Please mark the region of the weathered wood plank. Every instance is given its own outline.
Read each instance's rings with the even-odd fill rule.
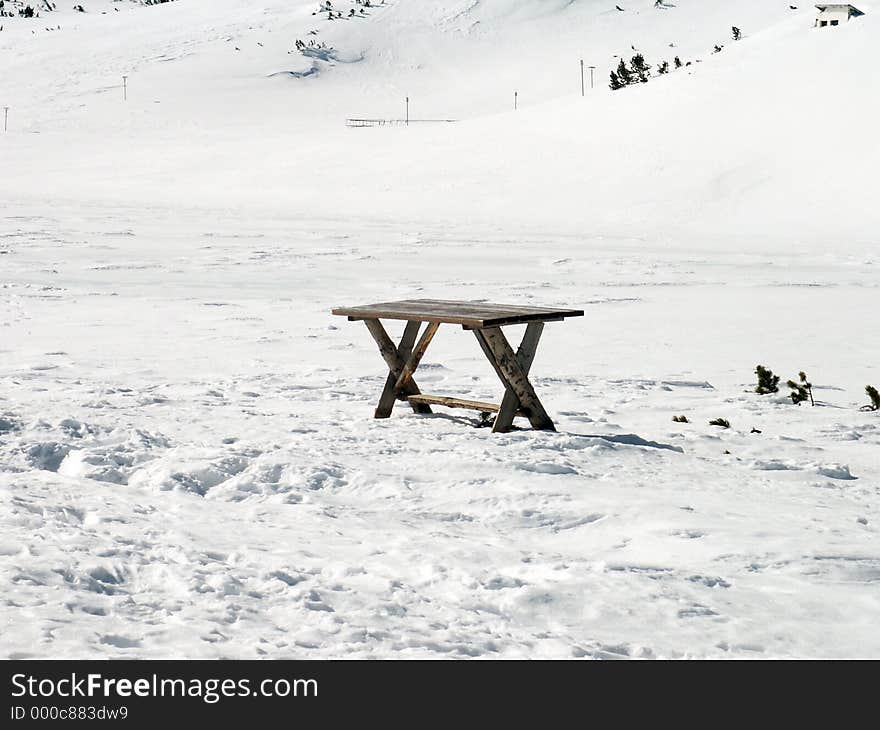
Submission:
[[[538,307],[479,302],[420,299],[375,304],[353,307],[336,308],[332,310],[334,315],[346,316],[350,319],[400,319],[404,320],[459,324],[471,328],[480,328],[538,321],[560,320],[568,317],[583,316],[583,310]]]
[[[398,377],[394,386],[395,393],[402,393],[404,388],[411,379],[413,374],[418,367],[429,345],[440,326],[440,323],[428,323],[417,345],[410,355],[404,367]]]
[[[555,431],[555,426],[544,409],[533,388],[500,328],[486,328],[473,331],[483,350],[505,387],[513,391],[514,396],[518,399],[521,408],[535,429]]]
[[[493,326],[497,327],[506,326],[513,326],[525,324],[529,324],[533,322],[538,322],[544,324],[552,322],[557,322],[564,321],[564,317],[557,316],[553,317],[543,317],[539,319],[533,319],[525,321],[521,321],[509,322],[505,320],[492,320],[489,324],[482,326],[474,326],[466,324],[461,325],[464,330],[482,329],[486,326]]]
[[[405,364],[398,352],[398,348],[388,335],[384,327],[378,319],[365,319],[364,323],[378,346],[382,356],[390,370],[399,372]],[[415,335],[418,330],[418,324],[414,329],[408,326],[405,331],[401,344],[402,347],[411,334],[411,340],[407,349],[407,356],[415,339]]]
[[[516,355],[516,359],[525,376],[529,374],[544,327],[543,322],[533,322],[528,325]],[[521,406],[519,399],[513,389],[506,388],[499,412],[493,425],[493,432],[507,432],[512,425],[514,417]]]
[[[407,400],[412,402],[443,406],[451,408],[456,408],[474,410],[489,413],[497,413],[501,407],[497,404],[445,396],[430,395],[423,394],[414,396],[408,396]]]
[[[389,418],[392,412],[394,403],[397,398],[421,393],[415,381],[410,378],[402,391],[397,391],[395,387],[398,379],[405,366],[405,358],[409,357],[420,326],[418,322],[409,322],[406,326],[400,345],[396,347],[379,320],[365,320],[365,324],[379,347],[382,356],[388,366],[390,371],[378,405],[375,412],[374,417],[378,419]],[[430,407],[425,404],[410,403],[413,410],[418,413],[432,413]]]

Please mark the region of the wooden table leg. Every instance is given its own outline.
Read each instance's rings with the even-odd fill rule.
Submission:
[[[528,377],[544,327],[544,322],[533,322],[528,324],[527,328],[517,352],[516,358],[523,372]],[[493,432],[507,432],[512,425],[515,415],[520,406],[519,398],[510,388],[506,388],[499,412],[493,425]]]
[[[378,419],[390,417],[395,400],[410,395],[417,395],[421,393],[412,375],[433,334],[423,344],[421,340],[415,353],[411,351],[420,327],[420,322],[408,322],[399,346],[395,345],[378,319],[365,319],[365,324],[379,347],[381,353],[390,371],[378,405],[374,417]],[[415,413],[430,414],[433,410],[426,404],[410,403]],[[420,348],[421,352],[407,377],[403,377],[412,354],[417,354]],[[430,325],[422,339],[423,341],[430,330]],[[397,384],[400,379],[401,383],[399,389]]]
[[[439,328],[439,323],[430,322],[426,327],[420,338],[418,343],[408,358],[394,385],[394,389],[396,393],[402,393],[412,379],[413,374],[418,367],[426,351],[434,336]]]
[[[543,328],[543,323],[533,323],[528,326],[519,351],[515,354],[500,328],[496,327],[474,330],[478,342],[504,385],[506,390],[502,405],[493,427],[493,432],[503,432],[510,429],[515,413],[521,409],[526,415],[534,429],[555,431],[555,426],[543,407],[528,379],[528,375]]]

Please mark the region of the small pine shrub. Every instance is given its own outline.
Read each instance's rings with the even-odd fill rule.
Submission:
[[[755,392],[759,394],[764,394],[775,393],[779,391],[778,385],[780,377],[776,375],[769,369],[761,365],[757,365],[755,372],[758,379],[758,383]]]
[[[880,411],[880,393],[876,387],[869,385],[867,385],[865,389],[866,393],[872,402],[865,406],[863,406],[861,410],[868,411]]]
[[[647,83],[651,66],[646,63],[644,57],[641,53],[638,53],[632,57],[631,62],[632,71],[635,73],[640,83]]]
[[[730,424],[728,420],[721,418],[710,420],[709,425],[713,426],[717,426],[725,429],[730,428]]]
[[[812,385],[807,380],[805,372],[801,371],[799,377],[800,382],[796,382],[792,380],[787,381],[787,385],[792,391],[790,396],[794,404],[799,405],[809,399],[812,405],[815,405],[812,394]]]
[[[679,415],[681,416],[673,416],[672,421],[678,423],[689,423],[689,421],[687,417],[683,415]]]
[[[627,66],[624,60],[620,59],[616,73],[618,78],[622,86],[625,86],[633,83],[633,74]]]

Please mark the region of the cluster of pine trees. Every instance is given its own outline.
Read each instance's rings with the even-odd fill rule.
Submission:
[[[0,17],[13,17],[17,14],[18,16],[28,18],[39,17],[39,13],[32,7],[29,4],[24,7],[17,10],[6,10],[4,0],[0,0]],[[53,9],[51,6],[49,10]]]
[[[808,381],[805,371],[800,371],[798,381],[788,380],[787,385],[791,390],[790,397],[793,403],[797,405],[808,400],[810,401],[811,405],[815,405],[812,392],[812,384]],[[777,393],[779,389],[780,376],[773,373],[771,369],[758,365],[755,371],[758,380],[755,392],[762,395]],[[873,385],[867,385],[864,389],[871,402],[860,409],[867,411],[880,411],[880,392]]]
[[[798,380],[787,380],[787,387],[791,389],[789,396],[792,402],[796,405],[809,401],[812,406],[816,405],[812,391],[813,387],[805,372],[801,371],[798,375]],[[756,368],[757,382],[754,392],[763,395],[779,393],[780,375],[774,374],[771,369],[759,364]],[[874,412],[880,412],[880,391],[872,385],[866,385],[865,390],[870,402],[860,408],[861,411]],[[709,421],[709,425],[730,428],[730,422],[722,417]],[[675,415],[671,420],[676,423],[687,424],[691,422],[686,415]],[[751,433],[763,433],[758,429],[753,427]]]
[[[645,83],[650,79],[652,66],[646,63],[644,56],[640,53],[636,53],[631,59],[629,67],[624,59],[621,59],[616,70],[610,73],[610,89],[615,90],[637,83]],[[670,65],[668,61],[664,61],[657,66],[657,75],[668,74]],[[675,69],[681,68],[683,64],[677,55],[674,60]]]
[[[312,15],[317,15],[321,13],[328,13],[327,20],[342,19],[343,15],[342,11],[334,10],[332,0],[322,0],[317,11],[313,11]],[[355,0],[355,4],[361,7],[360,9],[350,8],[349,13],[347,17],[351,18],[356,17],[367,17],[366,9],[375,7],[372,0]],[[381,5],[385,5],[385,0],[381,0]]]
[[[610,89],[615,90],[637,83],[646,83],[651,75],[650,71],[652,67],[646,63],[643,54],[637,53],[632,57],[629,68],[625,60],[621,59],[616,70],[610,72]],[[670,65],[668,61],[664,61],[657,66],[657,75],[663,75],[669,72]],[[742,39],[742,30],[734,25],[731,30],[734,42]],[[690,66],[691,62],[683,64],[679,56],[674,57],[674,68],[678,69],[685,65]],[[716,44],[712,53],[720,53],[724,46]],[[654,7],[660,7],[664,4],[658,0]]]

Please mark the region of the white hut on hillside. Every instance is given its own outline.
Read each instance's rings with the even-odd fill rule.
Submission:
[[[865,14],[851,4],[816,4],[817,14],[815,27],[837,26],[848,21],[852,18]]]

